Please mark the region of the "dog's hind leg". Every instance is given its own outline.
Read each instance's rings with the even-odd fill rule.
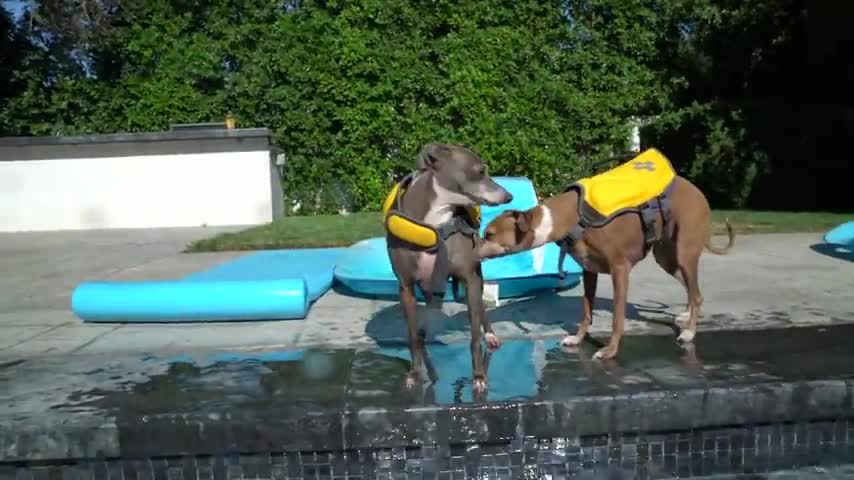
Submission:
[[[692,342],[696,334],[697,322],[703,301],[698,284],[699,262],[700,252],[691,251],[687,252],[682,251],[678,251],[678,257],[679,271],[686,287],[688,296],[688,316],[687,325],[684,327],[677,340],[682,343],[687,343]]]
[[[658,241],[653,247],[653,253],[656,263],[667,273],[672,276],[687,290],[687,286],[679,266],[676,255],[676,248],[670,239]],[[676,316],[675,321],[679,324],[683,326],[687,324],[690,317],[690,299],[689,297],[686,310]]]
[[[584,269],[582,278],[584,291],[583,302],[583,315],[578,327],[575,335],[567,335],[561,342],[563,346],[576,346],[580,344],[587,334],[591,323],[597,286],[598,274]]]

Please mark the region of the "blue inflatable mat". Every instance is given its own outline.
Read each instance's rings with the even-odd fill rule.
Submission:
[[[283,250],[256,252],[174,281],[120,282],[89,282],[79,285],[72,294],[71,307],[74,313],[86,322],[201,322],[298,319],[307,315],[310,304],[331,287],[335,262],[344,249],[329,249]]]
[[[253,253],[185,277],[184,281],[206,282],[219,281],[280,281],[284,279],[301,277],[305,280],[310,301],[316,300],[332,286],[334,266],[345,248],[322,248],[315,249],[273,250]]]
[[[854,221],[850,221],[833,228],[824,235],[824,241],[829,244],[845,247],[854,247]]]
[[[484,261],[482,265],[485,282],[497,282],[499,298],[513,298],[531,295],[544,290],[559,288],[571,288],[579,284],[582,268],[568,255],[564,263],[565,279],[560,281],[557,269],[559,249],[553,242],[532,250]],[[356,293],[372,296],[398,296],[399,284],[392,270],[388,256],[385,237],[377,237],[354,244],[343,252],[335,268],[335,279]],[[508,209],[526,210],[538,204],[533,186],[529,179],[522,177],[494,177],[496,182],[513,194],[513,201],[506,205],[482,207],[482,221],[481,232],[496,216]],[[446,292],[446,300],[453,300],[450,284]],[[460,292],[463,296],[465,290],[461,285]]]

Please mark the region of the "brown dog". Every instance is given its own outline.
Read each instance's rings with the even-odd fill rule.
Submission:
[[[568,248],[568,253],[583,267],[583,315],[576,334],[565,337],[562,343],[566,345],[578,345],[587,334],[591,322],[598,273],[611,274],[613,283],[614,301],[612,332],[609,344],[595,353],[595,358],[607,359],[616,357],[623,332],[630,270],[652,250],[656,261],[666,272],[674,277],[686,288],[688,297],[688,310],[676,319],[684,325],[677,341],[684,343],[691,342],[696,334],[697,319],[703,300],[698,284],[698,262],[704,247],[716,254],[726,254],[734,246],[734,232],[727,221],[729,243],[723,250],[710,246],[710,207],[704,194],[687,179],[675,175],[668,190],[669,207],[658,212],[654,219],[654,232],[651,223],[647,230],[639,212],[629,212],[617,215],[602,226],[586,228]],[[527,211],[506,210],[485,228],[483,243],[479,251],[483,260],[534,248],[549,242],[563,243],[579,222],[581,216],[579,207],[580,191],[570,188],[566,193],[549,198],[539,205]]]

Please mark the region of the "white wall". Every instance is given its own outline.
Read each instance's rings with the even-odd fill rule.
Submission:
[[[48,160],[0,161],[0,232],[127,228],[251,225],[269,222],[282,215],[282,199],[280,181],[269,150],[253,151],[126,156],[118,157],[52,159]]]

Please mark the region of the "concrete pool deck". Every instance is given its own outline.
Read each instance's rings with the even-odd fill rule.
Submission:
[[[373,346],[377,341],[404,339],[405,327],[397,302],[354,298],[331,290],[316,302],[304,320],[206,324],[85,324],[69,310],[71,292],[79,282],[94,280],[136,280],[177,278],[244,254],[240,252],[181,254],[188,242],[229,229],[182,229],[0,234],[0,353],[0,357],[133,352],[181,352],[197,349],[229,349],[248,350],[320,346],[336,347]],[[854,262],[819,252],[820,234],[768,234],[737,236],[735,250],[725,257],[705,253],[701,261],[701,287],[705,300],[699,335],[705,330],[732,330],[854,323]],[[489,312],[496,330],[503,339],[542,338],[564,335],[580,314],[580,286],[568,291],[505,303]],[[685,309],[684,290],[648,257],[633,272],[630,286],[627,330],[629,334],[670,333],[673,315]],[[430,337],[447,343],[464,339],[467,331],[465,305],[446,304],[442,314],[434,315],[425,322]],[[610,328],[611,288],[607,275],[600,280],[593,334],[608,335]]]

